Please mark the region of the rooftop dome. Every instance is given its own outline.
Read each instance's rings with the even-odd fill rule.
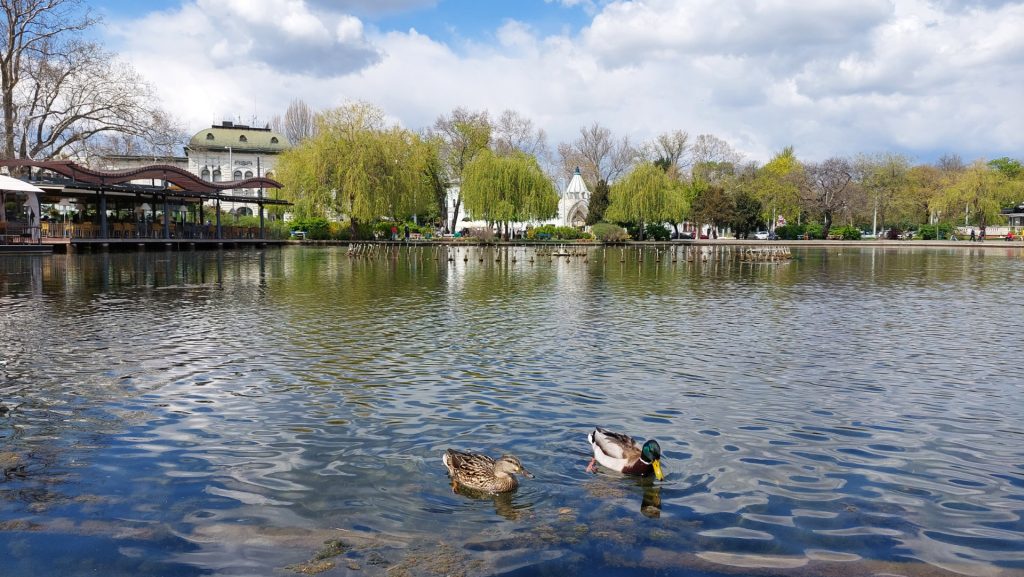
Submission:
[[[589,198],[590,193],[581,175],[580,169],[577,167],[571,180],[566,188],[565,195],[570,198]]]
[[[236,125],[230,122],[225,122],[220,125],[216,125],[198,132],[190,139],[189,148],[196,150],[225,150],[229,148],[234,152],[246,152],[279,153],[290,148],[290,144],[285,136],[266,128],[259,128],[242,125]]]

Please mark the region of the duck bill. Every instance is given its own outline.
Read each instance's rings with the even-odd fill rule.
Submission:
[[[524,468],[522,469],[521,470],[521,474],[525,477],[530,479],[534,479],[534,475]]]
[[[652,465],[656,479],[659,480],[663,480],[664,476],[660,464],[660,460],[653,460]]]

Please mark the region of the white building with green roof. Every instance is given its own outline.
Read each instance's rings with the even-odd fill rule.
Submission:
[[[274,179],[278,155],[291,147],[286,137],[268,128],[259,128],[225,121],[196,133],[185,148],[187,160],[187,170],[211,182],[235,181],[260,176]],[[222,209],[240,215],[253,213],[253,205],[242,203],[222,203]],[[228,193],[237,196],[247,196],[258,197],[260,189],[238,189]]]

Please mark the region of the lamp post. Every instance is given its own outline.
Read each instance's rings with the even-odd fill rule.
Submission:
[[[57,205],[61,207],[60,211],[63,217],[63,227],[62,236],[69,237],[67,226],[67,218],[68,212],[71,206],[71,202],[66,198],[62,198]]]

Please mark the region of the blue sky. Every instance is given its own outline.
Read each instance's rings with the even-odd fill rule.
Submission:
[[[358,100],[374,103],[397,123],[419,130],[459,105],[495,115],[512,108],[546,131],[551,148],[576,138],[581,127],[598,123],[639,145],[671,130],[716,135],[747,159],[764,162],[776,151],[791,144],[803,160],[862,153],[903,152],[922,162],[953,152],[966,158],[1024,157],[1024,117],[1016,114],[1024,87],[1024,2],[997,0],[594,0],[196,0],[94,0],[89,4],[105,18],[98,37],[153,84],[164,106],[194,132],[223,119],[266,122],[298,97],[319,110]]]

